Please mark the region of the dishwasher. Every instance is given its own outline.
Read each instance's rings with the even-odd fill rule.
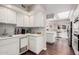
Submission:
[[[27,51],[28,49],[28,37],[27,36],[25,37],[20,38],[19,44],[20,42],[19,48],[20,46],[20,52],[19,50],[20,54],[21,54]]]

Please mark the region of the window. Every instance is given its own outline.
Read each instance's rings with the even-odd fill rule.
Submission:
[[[70,11],[64,11],[66,12],[62,12],[57,14],[59,18],[59,19],[63,19],[68,18],[69,14]]]

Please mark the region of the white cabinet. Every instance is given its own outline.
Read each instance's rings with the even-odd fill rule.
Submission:
[[[10,55],[18,55],[19,53],[19,43],[17,42],[13,42],[13,43],[6,46],[5,49],[7,49],[7,53],[5,54]]]
[[[0,55],[7,55],[7,50],[6,46],[0,46]]]
[[[29,27],[30,26],[29,23],[30,22],[29,17],[28,15],[24,15],[24,21],[23,21],[24,23],[24,27]]]
[[[20,38],[20,54],[21,54],[27,51],[28,49],[28,37],[27,36],[25,37]]]
[[[6,8],[2,7],[0,7],[0,22],[2,23],[6,23],[7,21],[7,15]]]
[[[3,23],[13,24],[17,24],[18,27],[44,27],[45,23],[45,16],[43,12],[39,11],[37,12],[38,11],[31,13],[33,14],[28,15],[27,13],[27,15],[19,12],[17,12],[8,8],[4,7],[0,7],[0,22]]]
[[[12,10],[8,9],[6,10],[7,14],[7,23],[14,24],[16,24],[16,12]]]
[[[34,27],[34,21],[35,23],[34,16],[35,15],[25,15],[24,18],[24,27]]]
[[[41,12],[37,12],[39,13],[34,14],[34,26],[37,27],[44,27],[45,23],[45,19],[43,13]]]
[[[20,13],[17,13],[17,27],[23,27],[23,23],[24,15]]]
[[[29,39],[29,50],[36,52],[36,47],[37,49],[36,45],[36,42],[35,37],[30,36]]]
[[[4,39],[0,41],[0,55],[12,55],[19,54],[19,39],[17,38],[13,38],[9,39]]]
[[[28,38],[27,37],[23,37],[19,40],[21,40],[21,48],[22,48],[28,45]]]
[[[52,33],[46,33],[46,41],[49,43],[54,43],[56,40],[56,33],[54,32]]]
[[[0,22],[3,23],[16,24],[16,12],[10,9],[4,7],[0,7]]]
[[[17,13],[17,26],[20,27],[44,27],[45,25],[45,15],[41,12],[40,12],[33,14],[29,15],[21,14],[22,13]]]
[[[30,50],[35,53],[38,54],[44,49],[44,41],[43,37],[30,36],[29,37],[29,50]]]
[[[4,7],[0,7],[0,17],[1,19],[0,20],[2,20],[2,23],[16,24],[16,12],[12,10]],[[0,22],[1,22],[1,21]]]
[[[30,15],[29,20],[29,27],[34,27],[35,19],[34,20],[34,15]]]

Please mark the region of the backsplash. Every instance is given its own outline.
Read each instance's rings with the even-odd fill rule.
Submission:
[[[27,27],[16,27],[16,32],[18,32],[19,29],[19,33],[16,33],[17,34],[23,34],[21,32],[23,28],[25,31],[25,33],[30,33],[35,34],[36,33],[43,34],[45,30],[43,29],[45,28],[35,27],[29,27],[31,28]]]
[[[1,24],[0,22],[0,35],[2,35],[6,29],[6,33],[9,35],[13,35],[15,30],[15,27],[17,26],[10,24]]]
[[[36,27],[37,28],[32,28],[32,33],[39,33],[44,34],[44,30],[45,32],[44,28],[40,28]]]

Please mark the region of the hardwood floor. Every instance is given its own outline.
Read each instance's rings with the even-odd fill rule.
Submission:
[[[70,47],[69,48],[68,41],[69,40],[65,39],[59,38],[61,39],[57,39],[55,43],[51,44],[48,44],[47,42],[47,50],[46,51],[42,51],[38,54],[41,55],[74,55],[73,49]],[[30,51],[28,51],[22,54],[23,55],[36,55],[36,54]]]

